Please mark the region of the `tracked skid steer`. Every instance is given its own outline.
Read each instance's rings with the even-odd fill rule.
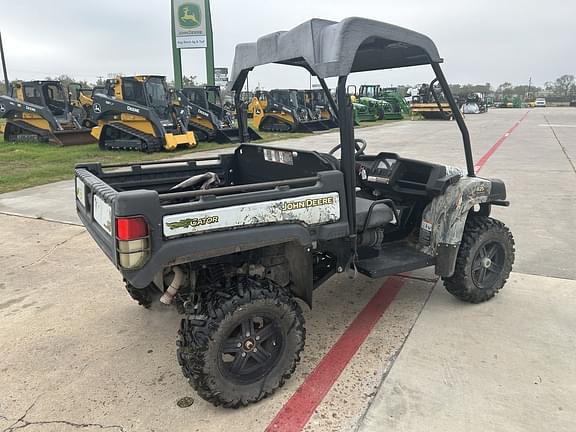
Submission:
[[[144,75],[127,77],[118,77],[107,82],[105,93],[97,93],[93,95],[92,118],[97,125],[92,130],[92,135],[98,139],[99,145],[102,150],[133,150],[147,152],[172,151],[179,147],[193,148],[197,143],[194,132],[188,130],[189,116],[187,107],[178,99],[174,93],[169,91],[164,76]]]
[[[320,115],[306,106],[303,92],[295,89],[276,89],[266,93],[266,108],[263,108],[261,98],[253,98],[254,109],[253,120],[255,125],[260,131],[271,132],[307,132],[324,131],[335,127],[334,120],[323,120]]]
[[[97,86],[93,88],[88,88],[84,87],[79,83],[72,83],[68,85],[68,93],[71,106],[80,109],[82,113],[80,121],[83,126],[90,129],[97,125],[94,119],[94,113],[92,108],[94,101],[93,99],[95,94],[106,94],[106,86]]]
[[[87,144],[94,143],[95,139],[90,135],[90,129],[85,127],[81,124],[84,114],[82,110],[70,104],[63,87],[59,81],[19,81],[12,86],[10,96],[0,96],[0,118],[6,119],[6,124],[0,124],[0,131],[7,142],[47,142],[61,146]]]
[[[202,87],[190,87],[182,89],[183,94],[190,114],[189,126],[189,130],[193,131],[198,141],[214,141],[222,144],[239,142],[239,133],[238,128],[234,126],[234,121],[231,113],[225,109],[220,91],[220,87],[216,86],[204,86]],[[251,141],[261,140],[261,136],[251,128],[248,128],[250,142]]]

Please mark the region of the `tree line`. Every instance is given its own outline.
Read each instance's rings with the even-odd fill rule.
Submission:
[[[546,82],[543,87],[532,85],[514,85],[509,82],[505,82],[493,88],[491,83],[479,84],[450,84],[451,90],[455,95],[461,95],[480,92],[487,94],[492,94],[497,98],[505,96],[517,96],[530,98],[534,98],[541,95],[557,97],[560,100],[570,100],[576,97],[576,76],[569,74],[565,74],[552,81]],[[65,88],[72,83],[78,83],[87,88],[105,85],[105,79],[101,76],[94,84],[84,80],[77,80],[65,74],[54,77],[48,77],[44,80],[54,80],[61,81]],[[197,85],[197,76],[183,76],[183,83],[185,87],[193,86]],[[0,80],[0,94],[6,94],[4,82]],[[407,89],[412,86],[404,85],[406,86],[398,86],[400,91]],[[172,86],[174,82],[167,82]]]

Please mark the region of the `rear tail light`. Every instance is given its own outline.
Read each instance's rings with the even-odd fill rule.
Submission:
[[[148,225],[146,221],[143,217],[122,217],[116,219],[116,228],[117,248],[120,266],[127,269],[132,269],[141,267],[150,255],[150,242]]]

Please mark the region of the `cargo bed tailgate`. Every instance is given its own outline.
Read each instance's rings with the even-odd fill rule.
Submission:
[[[79,168],[75,170],[75,189],[77,213],[85,227],[100,247],[115,265],[117,260],[116,253],[114,219],[114,207],[118,192],[86,169]]]

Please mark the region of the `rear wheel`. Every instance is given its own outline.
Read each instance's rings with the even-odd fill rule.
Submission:
[[[490,299],[503,287],[510,274],[514,260],[514,240],[508,228],[500,221],[484,216],[471,216],[467,220],[461,244],[459,250],[454,275],[448,278],[443,278],[445,287],[447,291],[462,301],[473,303],[480,303]]]
[[[224,290],[215,289],[207,294],[208,298],[204,300],[204,316],[201,320],[188,318],[182,320],[178,343],[178,359],[184,374],[201,397],[217,406],[235,408],[259,401],[271,394],[291,376],[299,360],[305,339],[304,319],[300,308],[289,292],[269,280],[244,277],[238,279],[231,288]]]

